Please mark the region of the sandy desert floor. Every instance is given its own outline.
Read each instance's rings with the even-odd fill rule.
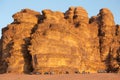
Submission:
[[[20,74],[1,74],[0,76],[0,80],[120,80],[120,74],[108,73],[109,74],[105,73],[100,73],[98,74],[68,74],[54,75],[34,75]]]

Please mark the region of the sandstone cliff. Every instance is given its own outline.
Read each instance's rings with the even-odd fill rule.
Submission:
[[[97,16],[94,16],[90,18],[89,19],[87,11],[84,8],[80,7],[71,7],[64,13],[56,11],[52,11],[47,9],[43,10],[41,14],[38,12],[28,9],[24,9],[17,13],[13,15],[14,21],[6,27],[2,29],[2,36],[0,42],[0,73],[10,72],[13,73],[23,73],[38,72],[42,73],[49,72],[54,72],[57,74],[65,73],[67,72],[71,73],[78,72],[84,72],[82,71],[94,73],[105,70],[108,72],[120,72],[120,46],[119,42],[120,36],[120,26],[115,24],[113,15],[112,15],[111,11],[105,8],[101,9]]]

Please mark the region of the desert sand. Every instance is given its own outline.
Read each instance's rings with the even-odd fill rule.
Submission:
[[[120,74],[110,73],[100,73],[98,74],[67,74],[53,75],[34,75],[20,74],[1,74],[0,76],[0,80],[120,80]]]

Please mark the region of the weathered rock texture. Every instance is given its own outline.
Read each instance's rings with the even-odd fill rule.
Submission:
[[[89,19],[88,14],[84,8],[80,7],[71,7],[64,13],[56,11],[47,10],[43,10],[41,15],[39,12],[38,12],[28,9],[24,9],[17,13],[13,15],[14,21],[13,23],[2,29],[2,37],[0,41],[0,73],[11,72],[20,73],[41,72],[39,73],[53,72],[57,74],[66,73],[82,72],[82,71],[94,73],[105,70],[108,72],[120,72],[120,27],[119,25],[115,25],[114,18],[110,10],[109,10],[105,8],[101,9],[98,15],[94,16]]]

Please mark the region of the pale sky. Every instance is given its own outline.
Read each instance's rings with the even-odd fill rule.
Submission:
[[[120,0],[0,0],[0,34],[1,32],[1,30],[4,26],[5,28],[8,24],[12,23],[13,20],[12,17],[13,14],[21,10],[21,9],[28,8],[32,9],[36,11],[41,12],[41,10],[46,9],[50,9],[54,11],[60,11],[64,12],[71,6],[81,6],[87,10],[89,17],[94,16],[98,14],[100,9],[103,8],[109,8],[111,11],[113,13],[116,24],[120,24]],[[1,37],[1,34],[0,35]]]

